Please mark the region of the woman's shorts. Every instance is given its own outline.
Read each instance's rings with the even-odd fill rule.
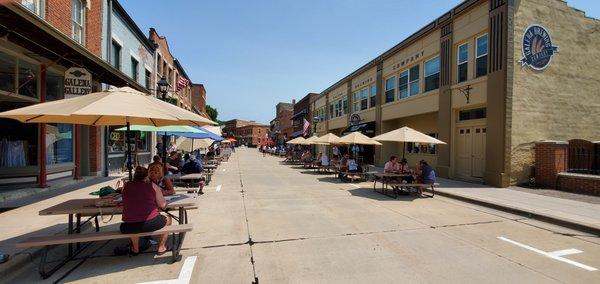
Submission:
[[[153,219],[142,222],[127,222],[121,223],[120,228],[121,233],[126,234],[139,233],[146,232],[150,232],[158,230],[164,227],[167,221],[165,216],[159,214]]]

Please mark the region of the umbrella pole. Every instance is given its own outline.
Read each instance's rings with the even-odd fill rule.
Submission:
[[[166,130],[163,134],[162,140],[163,142],[163,155],[162,159],[163,161],[164,171],[166,174],[167,170],[167,149],[166,142],[167,144],[167,139],[166,132],[167,134]]]
[[[126,124],[127,128],[126,133],[127,153],[127,167],[129,175],[129,180],[132,181],[133,177],[132,172],[131,153],[130,134],[130,124],[128,121]]]
[[[191,154],[194,150],[194,140],[192,137],[191,141],[192,140],[191,144],[191,148],[190,152]]]
[[[403,155],[402,157],[404,160],[405,156],[405,150],[406,150],[405,146],[405,142],[403,142]]]

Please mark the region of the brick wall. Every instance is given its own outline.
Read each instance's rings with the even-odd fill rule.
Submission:
[[[100,58],[102,55],[102,1],[91,1],[91,9],[86,9],[86,48]]]
[[[92,175],[101,171],[101,163],[102,157],[101,144],[102,146],[101,139],[102,135],[101,134],[101,128],[97,126],[91,126],[89,132],[90,137],[89,138],[90,145],[89,150],[89,154],[90,172]]]
[[[568,144],[567,142],[557,141],[542,141],[535,144],[535,180],[537,186],[551,188],[556,188],[557,179],[560,172],[566,171]]]
[[[72,2],[71,0],[46,0],[46,18],[47,22],[66,35],[71,37],[72,35],[71,12]]]
[[[595,176],[585,175],[566,173],[561,173],[558,177],[557,185],[557,189],[576,193],[592,195],[600,196],[600,176]]]

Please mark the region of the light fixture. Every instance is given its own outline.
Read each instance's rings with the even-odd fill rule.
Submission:
[[[168,91],[169,85],[168,81],[164,78],[166,77],[163,77],[157,82],[158,90],[163,96],[163,100],[166,95]]]

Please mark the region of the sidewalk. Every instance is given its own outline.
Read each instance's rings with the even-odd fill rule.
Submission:
[[[444,196],[462,200],[522,215],[567,227],[584,231],[598,235],[600,235],[600,205],[583,202],[517,191],[504,188],[498,188],[446,179],[439,179],[440,187],[436,189],[436,193]]]

